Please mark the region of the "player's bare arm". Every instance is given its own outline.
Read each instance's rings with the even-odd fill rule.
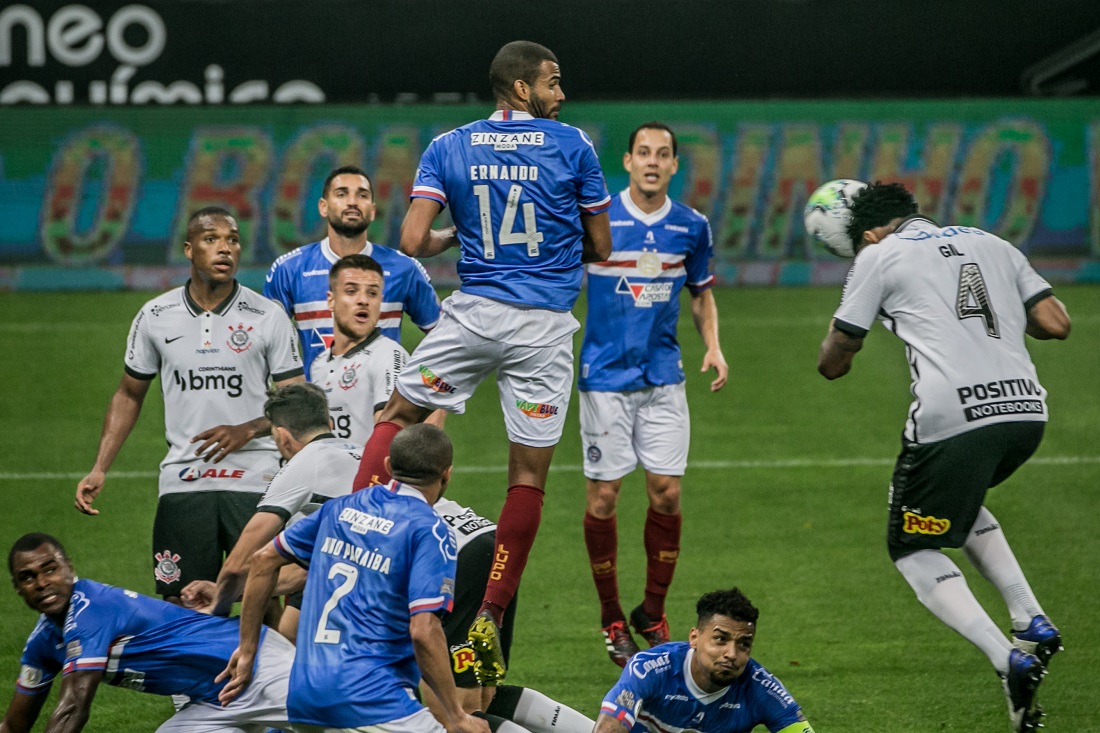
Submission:
[[[63,676],[58,703],[45,728],[45,733],[74,733],[83,729],[89,718],[91,706],[99,684],[103,676],[102,671],[84,671],[82,672],[72,672]]]
[[[1068,312],[1063,304],[1053,296],[1049,296],[1036,303],[1028,310],[1027,319],[1026,333],[1034,338],[1041,340],[1055,339],[1064,340],[1068,337],[1071,329],[1071,322]]]
[[[208,606],[196,608],[205,613],[222,616],[228,616],[233,604],[241,597],[248,575],[253,554],[272,541],[285,525],[282,519],[274,513],[264,511],[255,513],[249,520],[218,574],[215,594]],[[192,585],[203,581],[196,581],[183,590],[185,594]]]
[[[862,348],[864,338],[856,338],[835,328],[835,322],[831,322],[828,334],[820,348],[818,362],[818,371],[825,377],[830,380],[844,376],[850,371],[852,362],[857,352]]]
[[[274,545],[270,544],[253,555],[243,595],[240,616],[240,640],[238,648],[234,651],[226,668],[216,678],[217,682],[229,680],[219,694],[219,700],[223,706],[228,705],[240,695],[252,681],[253,666],[259,646],[261,630],[269,599],[273,596],[280,568],[289,562],[276,551]]]
[[[241,448],[255,438],[270,435],[271,423],[266,417],[262,416],[238,425],[220,425],[202,432],[192,438],[190,443],[203,442],[195,451],[195,455],[209,462],[216,464],[220,462],[229,454]],[[276,382],[273,385],[278,388],[294,382],[305,382],[304,375],[300,375]]]
[[[582,215],[580,219],[584,232],[582,238],[582,263],[601,262],[607,260],[612,251],[612,243],[609,216],[607,212],[593,215]]]
[[[625,724],[605,714],[600,714],[593,729],[593,733],[628,733],[629,729]]]
[[[487,721],[471,716],[463,710],[452,675],[446,639],[439,617],[432,613],[423,612],[412,615],[409,628],[416,660],[424,680],[435,695],[445,716],[444,724],[450,733],[490,733]]]
[[[413,198],[401,226],[400,241],[400,251],[411,257],[432,257],[459,245],[455,227],[435,231],[430,227],[435,218],[443,210],[439,203],[428,199]]]
[[[124,373],[109,405],[104,421],[95,463],[91,471],[78,483],[74,504],[79,511],[89,515],[95,515],[100,512],[92,507],[92,503],[100,493],[105,482],[106,474],[135,424],[140,414],[143,402],[151,384],[151,380],[143,380]]]
[[[713,393],[723,388],[727,382],[729,368],[721,349],[719,338],[718,317],[717,305],[712,290],[708,288],[700,293],[692,295],[691,307],[694,324],[706,347],[706,351],[700,371],[704,373],[713,368],[716,372],[716,377],[709,386]]]
[[[13,696],[11,701],[0,723],[0,733],[28,733],[34,725],[47,698],[47,694],[29,695],[22,694],[17,692]]]

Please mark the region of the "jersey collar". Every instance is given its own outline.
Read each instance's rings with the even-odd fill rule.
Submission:
[[[925,223],[937,228],[939,226],[932,220],[927,217],[920,215],[915,215],[904,219],[892,233],[893,234],[900,232],[907,227],[914,224]]]
[[[234,288],[228,296],[210,311],[215,315],[223,316],[240,292],[241,286],[239,282],[234,281]],[[193,316],[199,316],[207,311],[196,303],[189,293],[189,286],[192,280],[189,278],[183,287],[183,293],[185,305]]]
[[[317,435],[308,442],[310,443],[319,442],[323,440],[334,439],[336,436],[331,432],[324,432]]]
[[[689,648],[684,660],[682,672],[688,691],[698,700],[704,704],[710,704],[724,696],[729,689],[729,685],[720,689],[712,693],[704,692],[695,682],[691,672],[691,663],[694,653],[694,649]]]
[[[492,113],[488,119],[492,121],[512,121],[530,120],[535,119],[529,112],[514,110],[497,110]]]
[[[666,217],[672,208],[672,203],[671,198],[666,195],[665,200],[661,207],[652,213],[647,214],[643,211],[634,203],[629,194],[629,189],[625,189],[619,193],[620,199],[624,207],[631,216],[636,219],[649,226],[652,226]]]
[[[375,341],[382,335],[380,329],[376,327],[363,341],[357,344],[340,356],[344,358],[350,358],[363,350],[368,346]],[[338,357],[330,351],[328,360],[331,361]]]
[[[427,504],[427,500],[421,491],[411,486],[394,479],[390,483],[387,488],[390,492],[400,496],[405,496],[418,499]]]
[[[330,265],[335,263],[340,259],[331,248],[328,237],[326,237],[319,242],[323,256],[329,261]],[[363,254],[367,256],[372,256],[373,250],[373,245],[368,239],[363,249],[359,254]]]

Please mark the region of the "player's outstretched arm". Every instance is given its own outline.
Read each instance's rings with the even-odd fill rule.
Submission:
[[[463,710],[452,675],[446,639],[440,620],[434,613],[422,612],[413,615],[409,625],[416,661],[424,680],[435,695],[446,718],[444,724],[450,733],[490,733],[489,725],[484,719],[473,717]]]
[[[422,198],[413,198],[401,226],[400,239],[400,252],[412,257],[431,257],[459,244],[454,227],[441,230],[432,230],[431,225],[435,218],[442,210],[441,204],[433,200]]]
[[[1055,296],[1049,296],[1039,301],[1028,310],[1027,319],[1026,333],[1034,338],[1042,340],[1053,339],[1063,340],[1067,338],[1071,329],[1070,317],[1064,305]]]
[[[239,646],[233,653],[226,668],[216,677],[215,682],[228,681],[219,694],[219,701],[224,706],[228,705],[246,689],[252,680],[252,671],[260,640],[261,628],[269,600],[273,594],[280,568],[289,562],[277,552],[272,543],[253,554],[243,595],[240,616],[240,632]]]
[[[830,323],[829,331],[820,348],[818,362],[818,372],[828,379],[832,380],[843,376],[849,372],[856,353],[862,348],[863,338],[856,338],[836,329],[835,320]]]
[[[581,215],[580,219],[584,231],[582,237],[582,263],[601,262],[607,260],[612,251],[612,244],[609,215],[606,211],[599,214],[591,215]]]
[[[34,695],[29,695],[15,692],[0,724],[0,733],[28,733],[34,725],[47,698],[47,694],[43,693]]]
[[[100,512],[92,507],[92,503],[101,491],[105,482],[106,474],[137,421],[146,395],[152,380],[137,379],[128,373],[124,373],[109,405],[104,421],[94,467],[78,484],[73,505],[80,511],[89,515],[95,515]]]
[[[99,683],[103,676],[103,671],[94,671],[72,672],[63,676],[58,703],[45,728],[45,733],[74,733],[83,729],[89,718],[91,706]]]
[[[710,385],[711,392],[719,391],[727,382],[729,368],[721,349],[719,337],[717,305],[712,290],[709,288],[692,296],[691,303],[693,322],[706,347],[706,351],[700,371],[705,373],[712,368],[716,370],[717,375]]]
[[[605,714],[600,714],[593,729],[593,733],[628,733],[629,728],[622,722]]]

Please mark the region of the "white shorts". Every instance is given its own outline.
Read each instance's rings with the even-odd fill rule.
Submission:
[[[157,729],[157,733],[264,733],[268,728],[287,729],[288,722],[286,705],[290,670],[294,659],[295,648],[290,642],[273,630],[268,629],[259,650],[252,681],[239,697],[227,706],[198,701],[189,702]]]
[[[298,723],[293,726],[294,733],[446,733],[446,728],[425,708],[406,717],[384,723],[354,728],[338,728],[310,725]]]
[[[458,292],[444,301],[443,312],[437,326],[430,331],[413,352],[395,387],[404,397],[418,406],[461,414],[477,386],[487,377],[495,372],[508,437],[513,442],[532,447],[549,447],[557,444],[562,434],[573,382],[573,352],[570,323],[577,324],[571,314],[521,308]]]
[[[639,463],[650,473],[672,476],[682,476],[686,470],[690,433],[690,422],[684,382],[628,392],[580,392],[580,417],[585,477],[600,481],[614,481],[633,471]]]

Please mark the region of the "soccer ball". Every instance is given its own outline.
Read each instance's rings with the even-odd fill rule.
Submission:
[[[824,249],[836,256],[846,258],[854,258],[856,247],[847,234],[847,228],[851,220],[850,208],[853,197],[868,185],[857,180],[840,179],[826,182],[812,193],[804,210],[804,223],[807,232],[823,245]]]

